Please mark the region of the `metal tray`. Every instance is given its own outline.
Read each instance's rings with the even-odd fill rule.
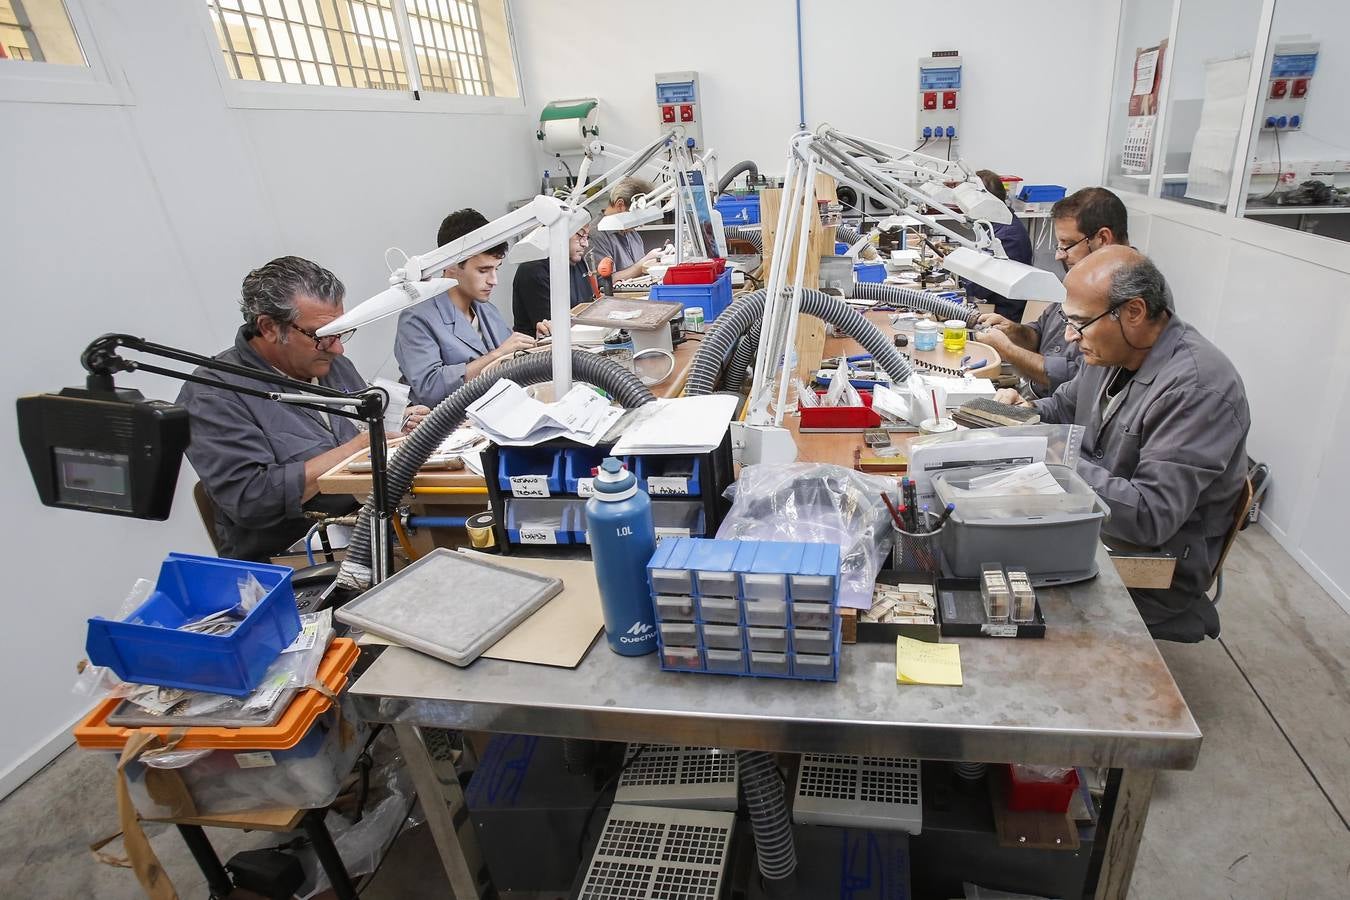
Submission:
[[[512,569],[440,547],[397,574],[359,596],[334,614],[340,621],[459,666],[467,666],[509,631],[562,590],[562,580]]]

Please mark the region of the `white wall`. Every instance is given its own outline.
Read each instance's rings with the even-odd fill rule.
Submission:
[[[1343,511],[1350,506],[1350,482],[1343,474],[1346,441],[1350,439],[1350,311],[1344,301],[1350,294],[1350,252],[1343,243],[1166,201],[1129,196],[1130,234],[1136,245],[1154,259],[1171,283],[1180,315],[1197,326],[1228,355],[1244,378],[1253,421],[1247,447],[1250,457],[1270,464],[1273,479],[1262,506],[1262,523],[1344,608],[1350,611],[1350,556],[1343,551]]]
[[[286,252],[306,256],[331,268],[347,283],[350,303],[375,293],[385,282],[384,247],[429,250],[441,217],[451,209],[474,204],[490,217],[504,211],[506,200],[531,193],[531,116],[241,109],[227,106],[198,4],[181,0],[110,0],[87,4],[96,41],[130,101],[126,106],[0,102],[0,171],[6,175],[0,265],[11,320],[0,368],[8,395],[48,391],[83,381],[78,356],[87,341],[106,331],[123,331],[211,354],[229,345],[239,319],[233,302],[247,270]],[[0,635],[0,683],[6,685],[0,741],[0,797],[66,745],[68,725],[88,704],[70,694],[75,662],[83,655],[84,618],[115,613],[134,578],[153,575],[166,551],[210,552],[183,474],[172,519],[156,524],[40,507],[18,447],[12,415],[0,417],[7,626]],[[392,372],[392,322],[361,330],[350,351],[365,375]],[[173,398],[179,385],[141,375],[118,380],[153,397]]]
[[[825,0],[802,0],[807,118],[810,128],[825,122],[883,141],[913,146],[917,89],[917,59],[939,49],[960,49],[964,65],[961,155],[972,164],[1022,176],[1030,183],[1059,183],[1073,188],[1097,182],[1105,125],[1103,100],[1111,74],[1104,62],[1114,49],[1117,5],[1033,0],[1012,6],[987,0],[957,0],[931,9],[895,2],[832,3]],[[533,114],[548,100],[582,96],[599,97],[601,134],[625,146],[636,147],[655,136],[654,72],[686,69],[699,71],[705,114],[703,131],[706,144],[717,149],[723,170],[741,158],[754,158],[763,172],[782,174],[788,140],[799,122],[794,4],[789,0],[743,0],[733,3],[687,3],[680,7],[602,0],[582,4],[516,0],[513,5],[524,82]],[[539,152],[535,164],[542,169],[548,160]],[[585,28],[590,40],[576,39]]]

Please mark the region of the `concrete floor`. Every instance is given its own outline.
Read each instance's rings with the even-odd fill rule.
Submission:
[[[1350,646],[1350,618],[1263,530],[1251,529],[1241,535],[1227,563],[1227,588],[1221,604],[1223,639],[1198,645],[1159,645],[1206,738],[1196,771],[1161,774],[1147,823],[1131,893],[1133,898],[1298,898],[1350,898],[1350,685],[1344,653]],[[71,750],[0,804],[0,895],[18,898],[138,898],[143,896],[131,871],[97,864],[86,845],[117,828],[110,765],[98,756]],[[446,897],[449,892],[423,828],[402,837],[364,898]],[[184,900],[207,897],[206,887],[174,829],[153,825],[146,830]],[[223,859],[239,849],[276,843],[273,836],[222,831],[210,833]]]

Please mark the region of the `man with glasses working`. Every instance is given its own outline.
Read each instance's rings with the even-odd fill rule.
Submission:
[[[356,510],[353,498],[318,494],[317,479],[322,473],[368,445],[368,436],[354,420],[233,392],[230,384],[272,390],[276,387],[233,374],[197,369],[195,375],[221,383],[221,388],[190,383],[184,386],[177,400],[191,415],[191,441],[186,454],[216,507],[215,529],[223,557],[265,561],[304,536],[310,525],[306,511],[340,516]],[[353,332],[318,339],[315,331],[343,313],[344,286],[333,273],[305,259],[289,256],[273,260],[245,276],[239,305],[245,321],[236,334],[234,346],[214,357],[218,360],[348,392],[364,390],[367,386],[345,354],[344,345]],[[430,410],[413,406],[405,412],[404,431],[412,430]]]
[[[1015,323],[997,314],[985,314],[979,323],[987,329],[980,333],[979,339],[995,348],[1028,383],[1028,394],[1048,396],[1062,384],[1072,379],[1081,364],[1077,346],[1064,338],[1065,321],[1059,303],[1050,303],[1035,322],[1024,324]],[[1093,252],[1107,246],[1128,245],[1127,212],[1119,198],[1103,187],[1083,188],[1055,203],[1050,212],[1057,243],[1056,257],[1067,272]]]
[[[1063,307],[1066,338],[1081,350],[1084,365],[1073,380],[1060,386],[1051,397],[1031,402],[1009,388],[999,392],[998,400],[1033,407],[1046,424],[1080,424],[1084,431],[1077,471],[1111,509],[1102,534],[1110,545],[1165,549],[1178,560],[1169,589],[1130,591],[1154,638],[1192,642],[1219,635],[1218,613],[1206,594],[1246,476],[1245,440],[1251,423],[1244,385],[1234,366],[1219,349],[1176,316],[1167,282],[1151,261],[1129,247],[1108,247],[1092,255],[1067,274]]]
[[[551,284],[548,258],[521,263],[518,267],[512,283],[512,304],[515,333],[543,337],[551,334]],[[589,247],[589,226],[585,226],[569,238],[569,297],[571,306],[591,300],[594,295],[584,257]]]

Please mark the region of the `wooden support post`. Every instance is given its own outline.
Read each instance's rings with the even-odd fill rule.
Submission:
[[[812,243],[804,264],[803,287],[818,290],[821,257],[832,255],[835,241],[835,227],[821,225],[817,204],[822,201],[834,202],[836,197],[834,180],[828,176],[817,174],[815,188],[815,199],[809,203],[809,238]],[[788,277],[791,281],[795,277],[796,235],[788,237],[779,246],[776,234],[778,214],[782,201],[782,191],[777,189],[761,191],[761,218],[764,246],[762,271],[768,273],[774,252],[785,252],[790,254]],[[825,343],[825,324],[814,316],[802,315],[798,322],[795,348],[797,357],[796,375],[809,384],[811,376],[819,369]]]

